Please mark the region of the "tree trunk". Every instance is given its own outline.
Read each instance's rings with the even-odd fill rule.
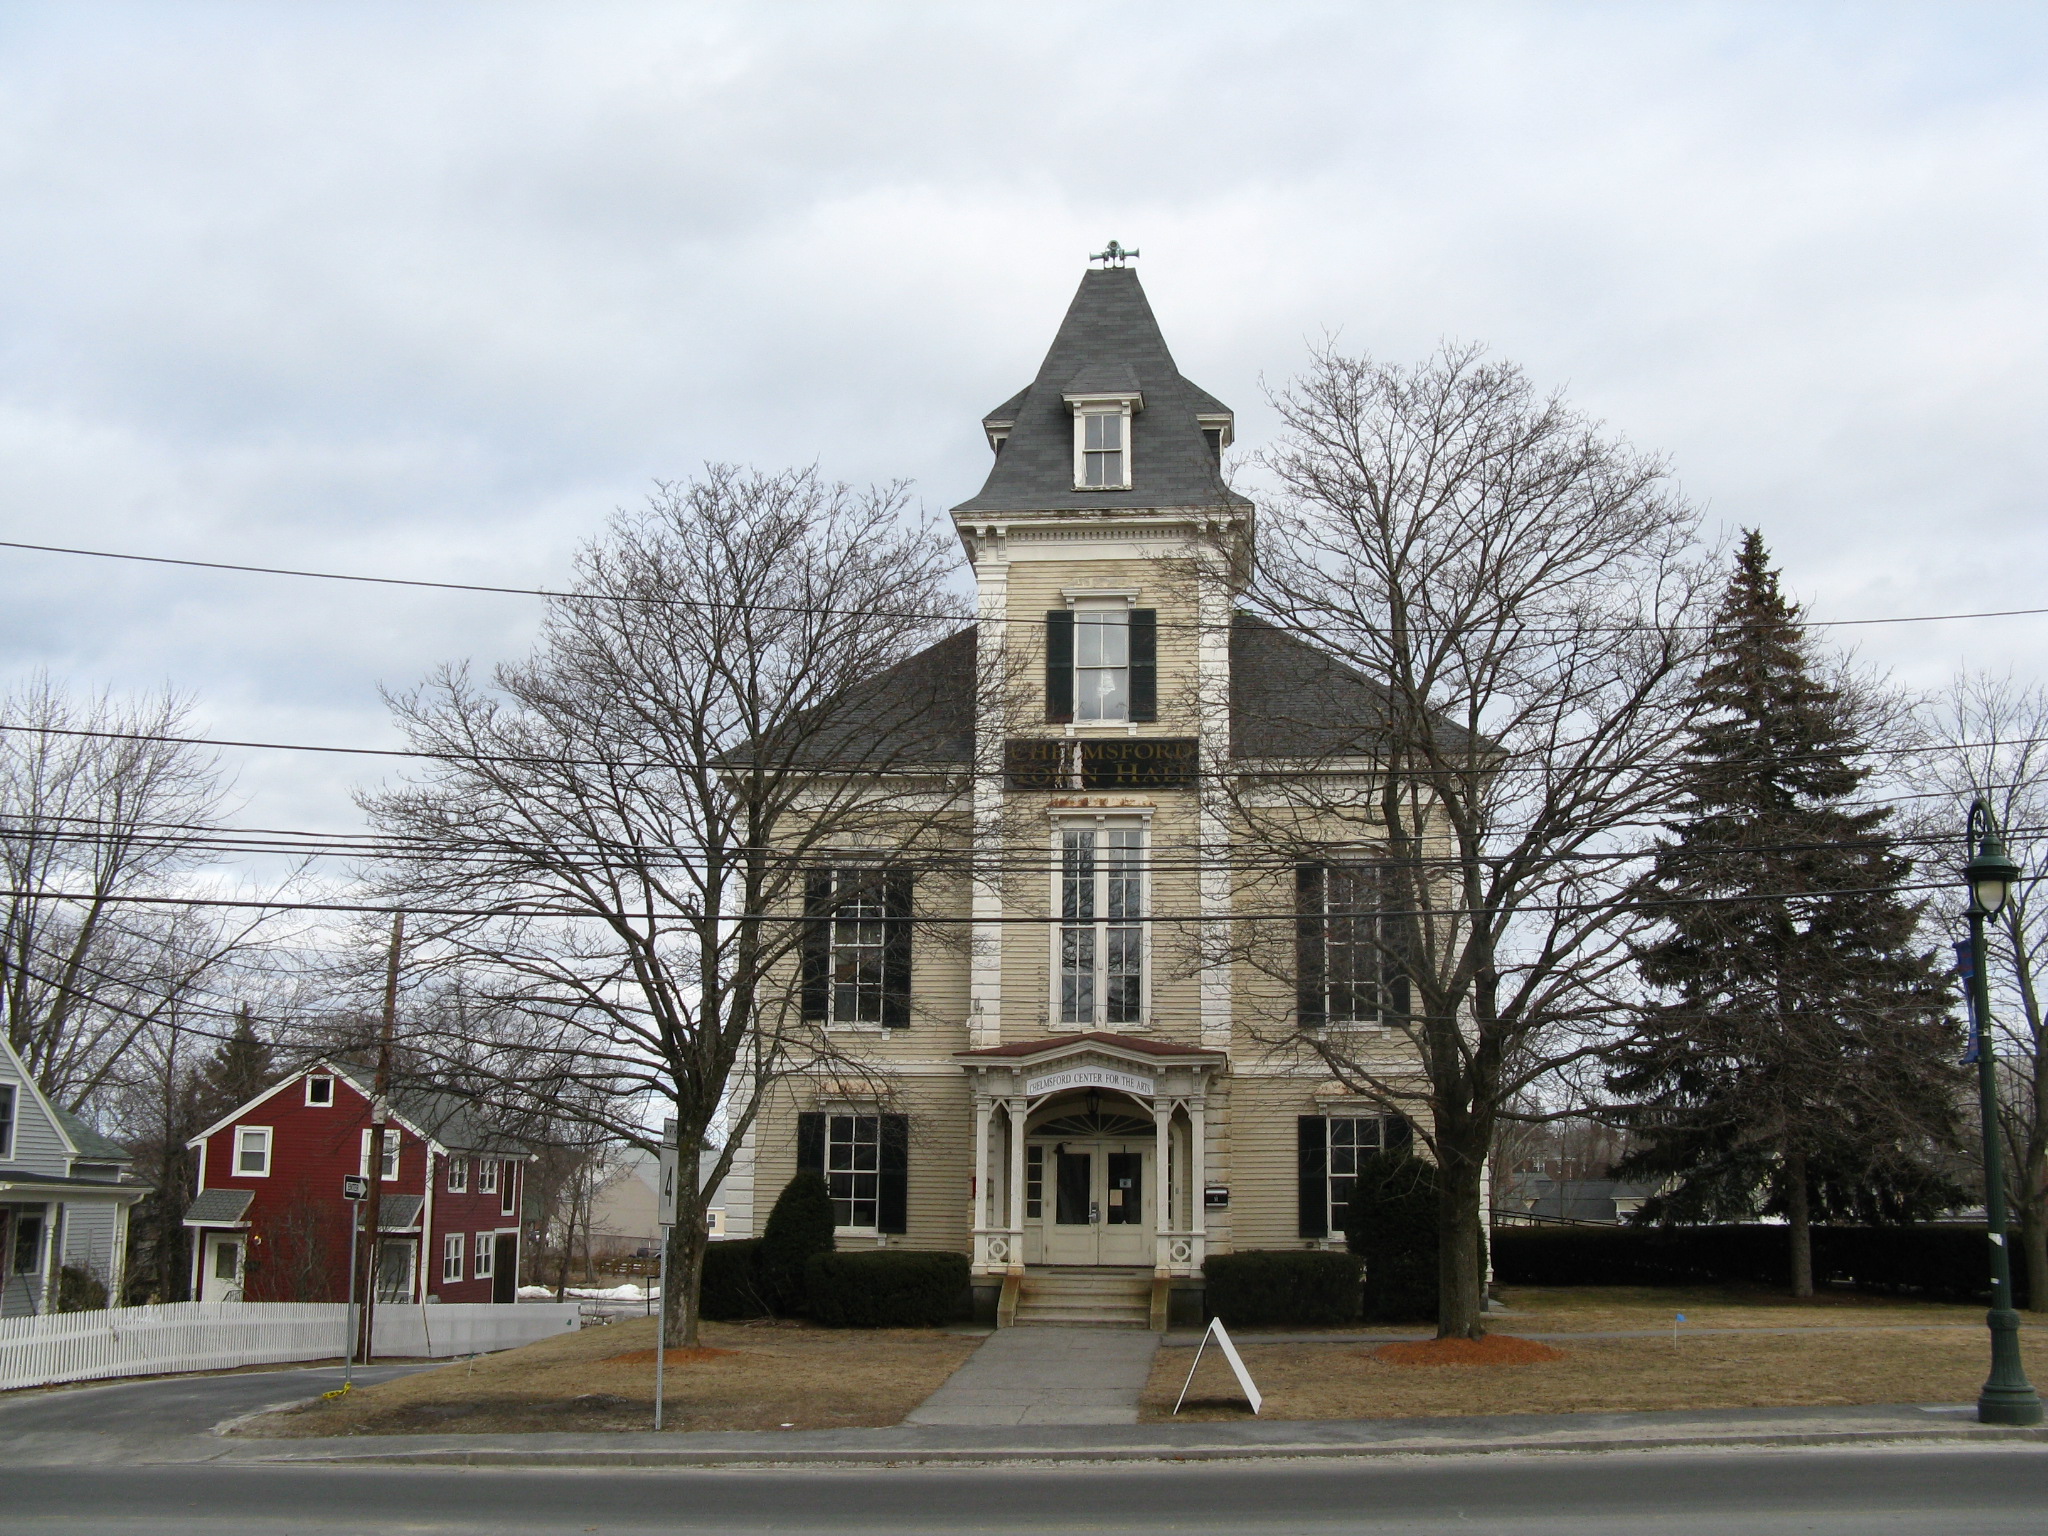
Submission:
[[[663,1348],[694,1348],[699,1344],[701,1285],[709,1232],[703,1196],[688,1190],[678,1178],[676,1223],[669,1231],[666,1244],[667,1276],[661,1299]]]
[[[1449,1132],[1440,1124],[1437,1134],[1439,1197],[1439,1338],[1484,1338],[1484,1296],[1481,1281],[1485,1249],[1482,1241],[1481,1176],[1489,1138],[1468,1120]]]
[[[2021,1237],[2027,1290],[2025,1299],[2026,1309],[2038,1313],[2048,1312],[2048,1222],[2043,1221],[2040,1211],[2031,1202],[2020,1211]]]
[[[1805,1299],[1814,1295],[1809,1188],[1806,1157],[1802,1152],[1788,1156],[1786,1163],[1786,1202],[1789,1227],[1792,1295]]]

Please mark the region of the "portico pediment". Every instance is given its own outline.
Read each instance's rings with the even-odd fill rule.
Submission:
[[[1227,1063],[1226,1052],[1172,1042],[1101,1032],[1088,1032],[956,1053],[954,1058],[975,1077],[981,1091],[999,1095],[1019,1095],[1036,1100],[1075,1089],[1108,1090],[1143,1099],[1185,1096]]]

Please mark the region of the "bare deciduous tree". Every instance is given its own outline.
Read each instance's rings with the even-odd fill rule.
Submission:
[[[804,470],[771,474],[716,466],[695,482],[665,487],[579,555],[576,595],[555,601],[532,659],[499,669],[490,687],[454,666],[391,704],[412,745],[436,761],[415,783],[363,797],[378,826],[418,851],[389,866],[387,892],[399,902],[484,915],[434,918],[417,954],[460,966],[488,1004],[534,1021],[526,1052],[553,1053],[565,1072],[622,1090],[595,1100],[603,1129],[641,1147],[665,1115],[676,1118],[681,1161],[663,1334],[670,1344],[694,1344],[709,1199],[775,1081],[831,1056],[831,1040],[803,1017],[793,975],[807,860],[856,846],[879,860],[916,858],[919,828],[945,823],[961,790],[930,772],[930,698],[887,682],[896,665],[959,625],[947,582],[957,562],[949,540],[907,517],[899,488],[857,492]],[[716,1121],[725,1143],[706,1168],[701,1152]]]
[[[1970,854],[1962,836],[1964,807],[1977,795],[1989,800],[2022,875],[2003,911],[1987,925],[1987,974],[1996,1024],[2009,1202],[2019,1219],[2030,1310],[2048,1311],[2048,1096],[2048,1030],[2044,1030],[2042,983],[2048,968],[2048,687],[1980,673],[1958,676],[1945,692],[1924,702],[1920,712],[1921,745],[1933,750],[1913,754],[1907,780],[1932,795],[1914,813],[1912,824],[1931,850],[1953,849],[1952,857],[1931,869],[1958,871]],[[1961,907],[1960,888],[1943,906],[1953,920]]]
[[[1331,741],[1328,690],[1305,685],[1296,701],[1306,738],[1325,741],[1320,761],[1226,772],[1251,855],[1272,866],[1348,864],[1376,889],[1349,897],[1371,920],[1332,919],[1372,960],[1347,982],[1349,1003],[1373,996],[1371,1030],[1276,1009],[1266,1027],[1275,1046],[1318,1061],[1353,1090],[1411,1118],[1441,1170],[1440,1335],[1482,1334],[1482,1181],[1497,1126],[1535,1082],[1582,1062],[1626,1015],[1630,942],[1645,920],[1632,905],[1633,868],[1613,856],[1638,846],[1673,796],[1673,760],[1691,719],[1690,684],[1715,586],[1696,543],[1696,515],[1670,486],[1667,469],[1471,347],[1449,347],[1411,369],[1326,350],[1275,401],[1285,432],[1260,461],[1278,486],[1244,598],[1256,614],[1311,637],[1377,691],[1379,719],[1357,740]],[[1233,937],[1232,953],[1293,990],[1299,979],[1298,936],[1268,922]]]

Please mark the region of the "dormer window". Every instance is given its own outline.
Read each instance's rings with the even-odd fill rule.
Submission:
[[[1079,483],[1088,488],[1120,488],[1128,485],[1125,427],[1125,419],[1120,412],[1088,411],[1079,416],[1081,443],[1081,473]]]
[[[1127,370],[1117,370],[1126,376],[1069,388],[1064,397],[1074,416],[1074,486],[1077,491],[1130,489],[1133,484],[1131,417],[1143,407],[1143,400]]]

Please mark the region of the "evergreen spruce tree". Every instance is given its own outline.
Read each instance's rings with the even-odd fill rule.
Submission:
[[[1930,952],[1917,946],[1918,908],[1901,893],[1912,868],[1887,831],[1889,810],[1848,805],[1866,778],[1852,701],[1818,677],[1797,609],[1783,598],[1760,535],[1747,533],[1717,623],[1713,657],[1697,683],[1704,712],[1689,746],[1682,816],[1660,847],[1644,899],[1672,901],[1666,930],[1635,957],[1654,998],[1636,1036],[1612,1053],[1609,1087],[1632,1104],[1641,1145],[1615,1169],[1624,1178],[1676,1180],[1642,1211],[1648,1221],[1684,1221],[1782,1215],[1790,1225],[1792,1290],[1812,1294],[1812,1220],[1911,1220],[1965,1198],[1943,1170],[1943,1154],[1960,1141],[1960,1035],[1948,1013],[1948,987]]]
[[[279,1079],[271,1046],[256,1034],[248,1005],[239,1007],[235,1030],[212,1054],[202,1067],[196,1092],[202,1102],[201,1123],[208,1123],[272,1086]]]

